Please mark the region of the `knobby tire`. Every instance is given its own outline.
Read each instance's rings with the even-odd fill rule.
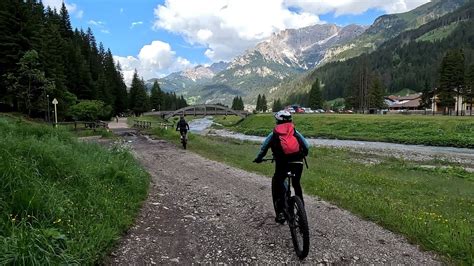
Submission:
[[[290,228],[292,238],[295,251],[297,255],[300,259],[304,259],[308,255],[309,249],[309,231],[307,217],[303,202],[298,196],[293,196],[290,200],[290,211],[291,215],[294,215],[293,222],[289,222],[288,224]]]

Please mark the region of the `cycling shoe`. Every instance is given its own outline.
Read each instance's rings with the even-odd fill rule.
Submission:
[[[282,213],[278,214],[275,218],[275,222],[280,224],[284,224],[286,220],[284,215],[285,214]]]

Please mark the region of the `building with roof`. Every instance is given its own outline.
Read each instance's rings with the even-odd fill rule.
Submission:
[[[389,111],[393,111],[393,112],[405,110],[420,110],[420,103],[422,94],[420,93],[415,93],[417,94],[413,94],[405,96],[397,96],[391,95],[384,98],[385,101],[388,107]]]

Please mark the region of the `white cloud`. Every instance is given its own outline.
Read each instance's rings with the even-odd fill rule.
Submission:
[[[390,1],[384,0],[335,0],[329,1],[325,0],[321,1],[295,0],[284,0],[286,6],[296,7],[311,13],[319,14],[323,14],[331,12],[334,12],[336,16],[347,14],[360,14],[370,9],[378,9],[390,13],[398,13],[408,11],[430,1],[431,0],[394,0]]]
[[[274,32],[290,28],[297,28],[322,23],[318,16],[332,12],[337,15],[350,14],[359,14],[371,9],[379,9],[388,13],[403,12],[414,8],[430,0],[319,0],[205,0],[198,1],[180,0],[166,0],[164,4],[158,5],[154,11],[155,16],[154,29],[163,29],[181,35],[192,45],[203,45],[208,48],[204,54],[214,61],[228,60],[241,53],[245,50],[254,46],[258,42],[268,37]]]
[[[138,21],[136,22],[132,22],[130,28],[131,29],[132,29],[137,26],[141,25],[144,23],[142,21]]]
[[[78,8],[78,6],[74,3],[70,3],[66,1],[60,0],[43,0],[42,2],[44,6],[48,6],[52,8],[52,9],[56,9],[59,13],[59,11],[61,8],[63,1],[65,4],[67,9],[70,14],[75,14],[77,18],[82,18],[84,11]]]
[[[139,72],[137,73],[146,80],[165,76],[173,72],[179,71],[194,66],[186,59],[181,57],[177,57],[175,52],[171,48],[171,46],[167,43],[159,41],[153,41],[152,43],[142,47],[137,57],[131,56],[124,57],[118,56],[113,56],[116,61],[120,62],[124,76],[125,82],[130,85],[135,69]]]
[[[100,27],[105,25],[105,22],[101,21],[89,20],[88,23],[90,25],[98,26]]]
[[[98,28],[99,31],[105,34],[110,34],[110,30],[106,27],[106,23],[102,21],[98,20],[89,20],[87,23],[90,25],[92,25]]]
[[[120,13],[122,14],[124,12],[124,8],[120,8]]]
[[[80,11],[76,12],[76,17],[80,19],[83,17],[84,11],[82,10],[78,10]]]
[[[270,36],[273,32],[289,28],[297,28],[320,23],[318,16],[305,12],[292,12],[285,6],[283,0],[205,0],[199,1],[168,0],[162,5],[158,5],[154,12],[156,19],[154,25],[154,29],[164,29],[181,35],[190,43],[204,45],[208,48],[206,55],[213,60],[228,60],[254,45],[258,42]]]

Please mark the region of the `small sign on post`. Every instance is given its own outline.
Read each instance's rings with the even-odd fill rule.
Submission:
[[[52,102],[52,103],[54,106],[55,122],[55,127],[57,127],[57,122],[58,124],[57,119],[57,107],[58,101],[55,97]]]

